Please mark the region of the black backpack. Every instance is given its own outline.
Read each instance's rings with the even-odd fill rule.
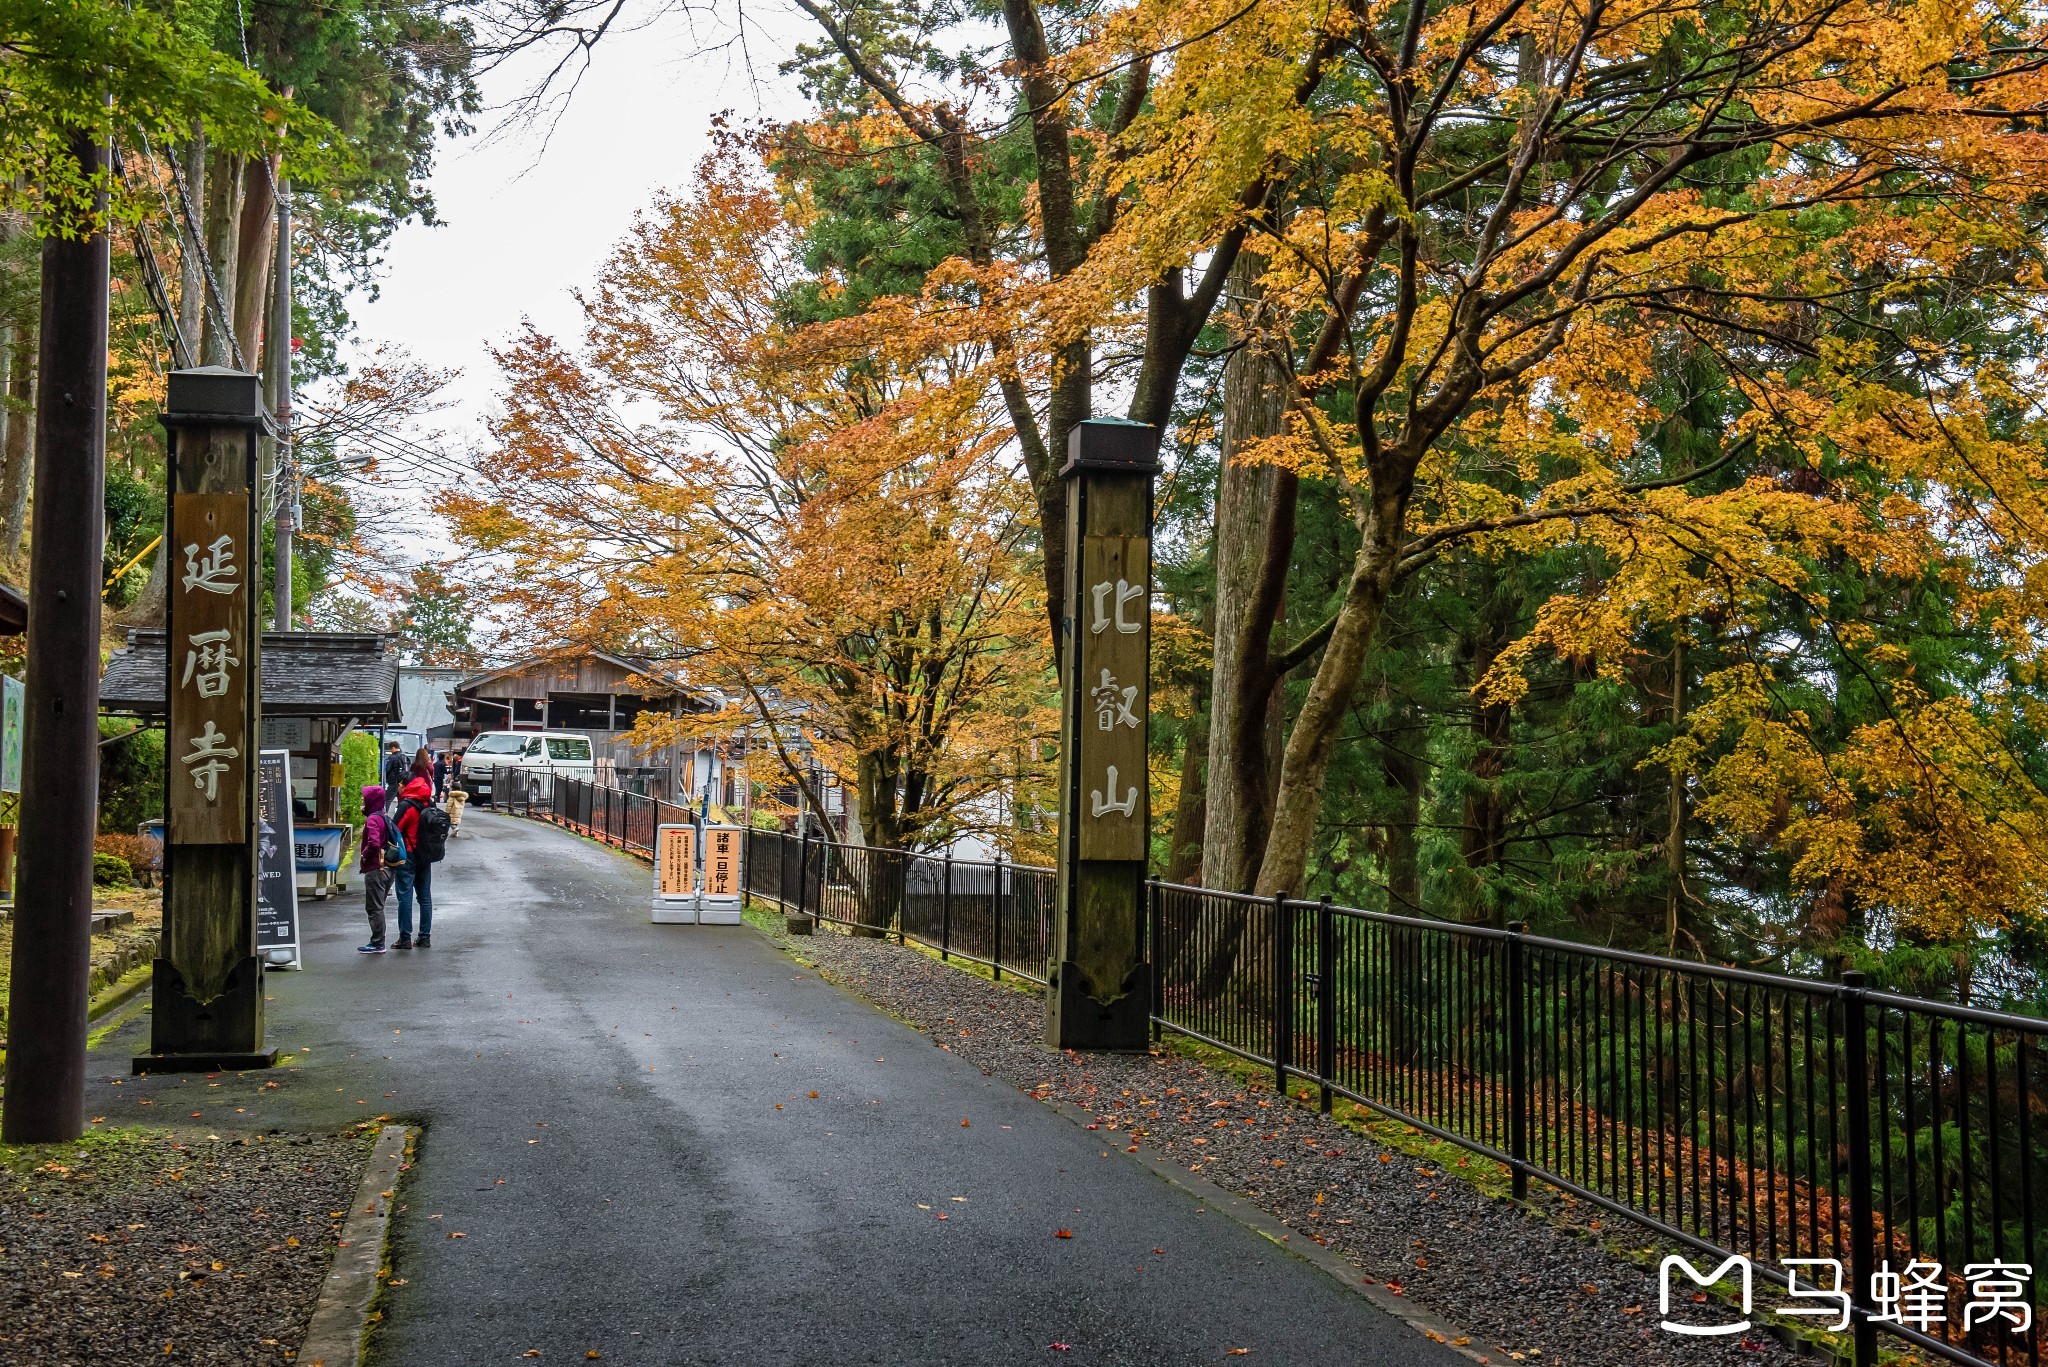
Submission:
[[[406,799],[418,812],[413,849],[419,861],[430,864],[441,861],[445,856],[450,824],[446,810],[415,799]]]

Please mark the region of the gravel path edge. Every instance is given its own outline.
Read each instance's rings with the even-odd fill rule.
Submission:
[[[357,1191],[296,1362],[314,1367],[356,1367],[362,1357],[370,1324],[371,1307],[377,1293],[395,1190],[414,1131],[404,1125],[388,1124],[381,1129]]]

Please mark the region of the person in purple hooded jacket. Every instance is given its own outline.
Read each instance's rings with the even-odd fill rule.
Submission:
[[[365,887],[365,905],[370,927],[370,941],[359,948],[358,953],[379,954],[386,952],[386,909],[393,884],[393,872],[384,863],[385,847],[396,838],[396,829],[385,812],[386,790],[382,785],[370,784],[361,789],[365,819],[359,865]]]

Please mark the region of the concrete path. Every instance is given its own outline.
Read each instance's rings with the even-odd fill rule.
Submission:
[[[271,1042],[295,1054],[294,1068],[240,1077],[128,1078],[127,1058],[143,1046],[146,1017],[104,1039],[93,1058],[88,1111],[109,1120],[229,1128],[332,1127],[387,1114],[425,1127],[392,1232],[394,1276],[370,1360],[427,1367],[537,1360],[637,1364],[1186,1363],[1231,1361],[1237,1347],[1255,1364],[1464,1364],[1314,1269],[1165,1184],[1090,1133],[795,965],[753,929],[649,925],[647,866],[545,826],[474,812],[439,868],[434,949],[363,957],[360,898],[306,905],[307,970],[268,976]]]

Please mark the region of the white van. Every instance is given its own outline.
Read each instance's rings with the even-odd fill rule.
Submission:
[[[590,739],[581,733],[554,731],[496,731],[477,735],[464,751],[460,786],[477,800],[509,801],[521,797],[537,802],[551,795],[554,776],[594,781],[595,763]]]

